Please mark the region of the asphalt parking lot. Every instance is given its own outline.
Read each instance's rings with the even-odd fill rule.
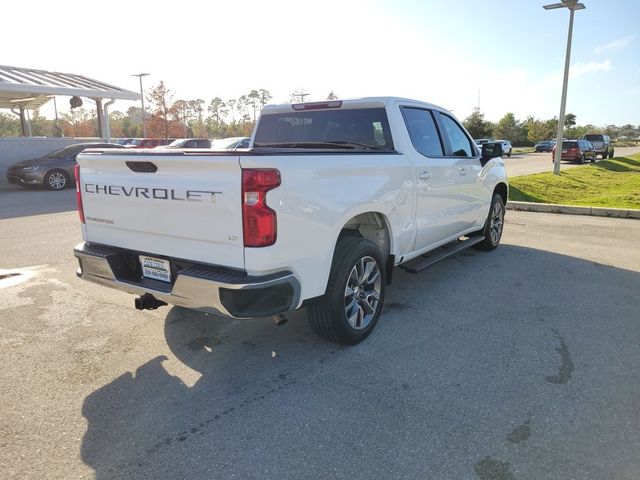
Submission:
[[[373,335],[357,347],[345,348],[320,340],[310,331],[304,311],[295,313],[287,325],[276,328],[269,319],[240,322],[174,307],[142,312],[133,309],[133,296],[79,281],[75,276],[76,263],[71,251],[80,238],[77,214],[62,207],[73,200],[73,192],[14,192],[0,208],[0,446],[0,478],[110,478],[367,479],[640,479],[640,296],[640,221],[508,211],[503,245],[492,253],[467,251],[414,276],[398,270],[386,298],[385,312]]]

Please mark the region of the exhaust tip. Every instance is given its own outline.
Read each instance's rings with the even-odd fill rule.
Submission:
[[[144,309],[154,310],[159,307],[167,305],[167,303],[156,299],[153,295],[147,293],[137,298],[135,298],[134,303],[136,309],[139,310],[146,310]]]
[[[288,321],[288,320],[284,314],[278,314],[271,317],[276,326],[280,326],[285,325]]]

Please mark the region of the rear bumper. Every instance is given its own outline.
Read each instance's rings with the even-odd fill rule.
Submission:
[[[215,313],[234,318],[259,318],[294,310],[298,305],[300,297],[300,284],[293,273],[286,271],[263,276],[251,276],[243,272],[223,267],[199,264],[177,259],[170,258],[173,282],[169,283],[142,277],[138,258],[139,254],[152,255],[146,253],[87,243],[81,243],[75,247],[74,252],[80,264],[77,274],[80,278],[112,288],[138,295],[150,294],[159,300],[175,305]]]
[[[569,155],[565,154],[561,154],[561,160],[564,161],[578,162],[581,160],[581,156],[573,154]],[[584,152],[584,155],[586,159],[595,159],[596,155],[597,154],[593,151],[588,151],[590,152]],[[553,160],[553,155],[552,157],[552,162]]]

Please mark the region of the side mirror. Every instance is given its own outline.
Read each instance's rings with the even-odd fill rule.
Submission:
[[[503,152],[502,148],[502,144],[499,142],[489,142],[491,143],[486,143],[482,145],[481,154],[481,161],[482,165],[486,164],[490,160],[497,157],[501,157]]]

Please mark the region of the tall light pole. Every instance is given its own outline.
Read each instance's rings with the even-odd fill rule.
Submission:
[[[559,176],[560,172],[563,133],[567,92],[570,61],[572,34],[574,14],[575,10],[580,10],[586,8],[584,4],[578,2],[578,0],[561,0],[561,3],[545,5],[542,7],[547,10],[561,8],[568,8],[570,12],[570,16],[567,43],[565,61],[563,85],[561,100],[560,115],[559,114],[555,153],[554,158],[554,174]]]
[[[146,125],[145,118],[146,116],[144,104],[144,98],[142,81],[142,77],[150,75],[149,73],[140,73],[138,74],[134,74],[131,76],[135,76],[139,78],[140,91],[141,99],[142,117],[143,131],[143,135],[146,139],[147,135]]]

